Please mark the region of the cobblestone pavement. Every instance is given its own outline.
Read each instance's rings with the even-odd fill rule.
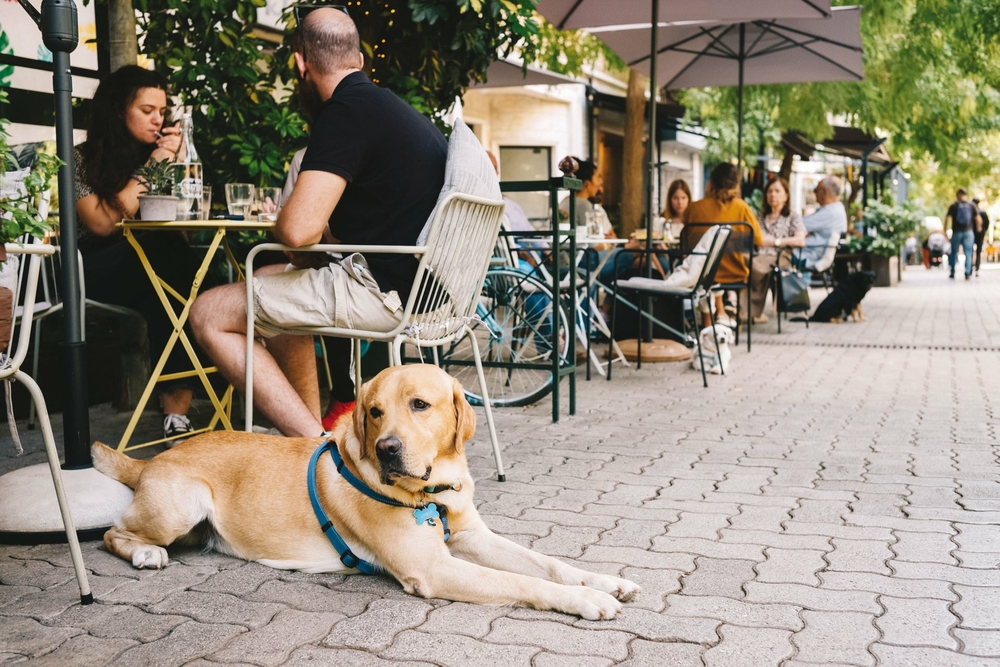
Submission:
[[[98,604],[81,609],[65,546],[0,547],[0,662],[40,665],[514,665],[591,667],[610,665],[784,665],[1000,665],[1000,472],[995,401],[1000,393],[1000,270],[986,270],[978,280],[949,282],[942,271],[908,270],[900,288],[874,290],[865,303],[866,323],[810,326],[792,322],[780,337],[772,322],[756,331],[754,352],[735,351],[732,373],[702,389],[700,375],[677,364],[619,370],[613,383],[579,381],[578,414],[552,425],[548,400],[532,408],[497,411],[509,481],[494,482],[487,438],[482,428],[470,449],[480,510],[491,528],[532,549],[641,583],[643,593],[613,622],[588,622],[560,614],[417,599],[382,577],[311,575],[273,570],[215,554],[172,549],[175,564],[160,572],[137,571],[91,542],[84,550]],[[37,452],[15,460],[3,445],[3,470],[40,460]],[[95,431],[119,429],[117,418],[95,410]]]

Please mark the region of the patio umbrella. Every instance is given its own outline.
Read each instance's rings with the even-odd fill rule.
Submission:
[[[660,17],[672,23],[687,22],[716,22],[733,23],[766,17],[797,18],[819,18],[829,15],[830,0],[698,0],[619,0],[539,0],[537,9],[549,22],[561,29],[593,28],[600,26],[650,23],[652,2],[657,3]]]
[[[747,84],[766,84],[863,79],[862,45],[859,26],[861,6],[833,7],[830,18],[825,20],[797,19],[773,19],[724,24],[661,25],[657,31],[660,45],[655,61],[641,45],[650,32],[649,25],[637,28],[599,28],[592,31],[631,66],[645,73],[654,72],[659,85],[671,90],[707,86],[739,86],[738,159],[742,160],[743,86]]]
[[[529,85],[554,85],[568,83],[585,83],[585,82],[563,75],[551,72],[539,66],[529,65],[526,73],[522,69],[522,64],[514,60],[495,60],[488,68],[485,82],[478,82],[471,85],[469,89],[480,89],[510,87]]]

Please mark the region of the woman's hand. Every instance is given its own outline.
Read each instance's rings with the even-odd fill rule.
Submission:
[[[161,130],[162,135],[157,141],[157,147],[150,155],[158,161],[169,160],[174,161],[183,157],[181,149],[181,138],[177,127],[166,127]]]

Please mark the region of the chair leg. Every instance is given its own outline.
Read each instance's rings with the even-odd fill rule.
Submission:
[[[698,351],[698,361],[703,378],[703,384],[706,389],[708,387],[707,380],[707,375],[704,366],[704,361],[700,339],[700,330],[695,337]],[[715,324],[714,316],[711,311],[711,304],[709,304],[710,321],[714,331]]]
[[[749,303],[750,299],[750,288],[748,287],[747,292],[748,308],[747,313],[748,317],[747,322],[747,344],[748,354],[751,350],[753,318],[751,312],[751,308]],[[737,302],[738,300],[737,315],[737,323],[740,315],[740,297],[738,292]],[[752,281],[748,280],[748,285],[750,285]]]
[[[491,403],[488,394],[487,385],[481,361],[478,342],[473,332],[466,326],[465,333],[471,340],[476,367],[483,399],[483,404],[485,412],[487,424],[496,464],[498,477],[498,481],[502,482],[506,481],[502,460],[491,407]]]
[[[610,337],[611,343],[609,346],[608,361],[609,359],[606,376],[606,381],[611,381],[612,377],[611,348],[614,342],[614,335],[616,323],[616,319],[618,296],[618,287],[616,282],[613,290],[612,301],[612,308],[610,332]]]
[[[643,315],[645,311],[644,304],[644,298],[639,294],[638,326],[637,337],[637,359],[636,366],[637,370],[641,369],[642,361],[641,347],[643,335]]]
[[[324,337],[322,335],[318,336],[320,345],[321,357],[323,361],[327,381],[328,389],[332,391],[333,389],[333,381]]]
[[[82,605],[88,605],[94,602],[75,528],[66,497],[61,474],[59,458],[43,394],[35,381],[29,376],[18,370],[13,377],[16,381],[20,382],[28,389],[33,403],[37,405],[38,415],[50,470],[60,511],[70,550],[73,566],[80,591]]]
[[[721,357],[721,351],[719,347],[716,329],[714,320],[713,318],[712,325],[712,331],[714,343],[715,343],[716,355],[718,359],[722,375],[726,375],[725,374],[724,364]]]
[[[41,337],[41,329],[39,321],[35,317],[34,326],[35,324],[34,337],[34,344],[32,364],[32,371],[31,378],[38,377]],[[35,426],[36,408],[33,400],[30,403],[27,427],[30,430],[34,430]]]
[[[354,339],[354,369],[355,399],[360,401],[360,393],[363,380],[362,371],[361,339]]]

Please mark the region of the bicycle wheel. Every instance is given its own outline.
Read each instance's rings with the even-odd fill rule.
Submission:
[[[551,369],[553,347],[552,343],[553,305],[550,288],[542,281],[518,271],[507,268],[496,268],[488,270],[477,311],[480,320],[470,324],[472,335],[476,336],[482,360],[491,404],[495,406],[524,406],[535,402],[551,392],[553,379]],[[442,368],[460,380],[470,403],[482,405],[482,397],[473,357],[473,348],[470,339],[466,336],[440,351]],[[559,332],[558,353],[562,364],[567,361],[568,338],[565,334],[568,318],[562,304],[556,303],[555,316]]]

